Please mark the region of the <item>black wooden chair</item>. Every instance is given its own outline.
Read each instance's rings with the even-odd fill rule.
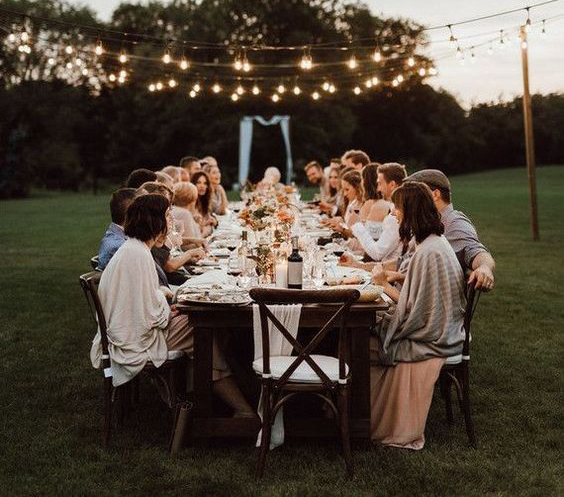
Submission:
[[[87,300],[93,319],[98,323],[101,336],[102,350],[103,391],[104,407],[104,419],[102,445],[105,449],[109,445],[112,423],[112,412],[115,404],[118,410],[118,421],[120,425],[128,415],[134,402],[138,401],[138,387],[139,375],[129,382],[118,387],[112,386],[112,373],[108,345],[107,326],[103,310],[97,292],[101,275],[100,271],[92,271],[79,277],[80,284]],[[180,351],[169,351],[167,360],[158,369],[150,360],[143,369],[142,373],[151,376],[159,376],[165,379],[164,387],[173,407],[176,408],[177,404],[185,400],[186,388],[186,355]],[[173,421],[173,431],[176,425]]]
[[[349,428],[350,371],[346,363],[349,354],[346,321],[351,305],[360,297],[360,292],[354,289],[318,291],[267,289],[254,288],[250,292],[251,298],[259,305],[262,337],[262,358],[253,363],[253,367],[260,379],[263,404],[262,436],[257,469],[257,477],[262,478],[270,445],[272,425],[279,409],[294,396],[304,393],[311,393],[321,398],[332,410],[339,427],[344,459],[348,478],[352,478],[353,468]],[[292,336],[266,306],[275,304],[330,304],[341,305],[323,327],[303,346]],[[273,323],[273,330],[277,329],[293,347],[298,356],[270,356],[269,320]],[[338,358],[312,354],[313,350],[317,347],[329,331],[339,325]]]
[[[94,256],[90,259],[90,263],[94,271],[98,271],[99,256],[97,255],[95,256]]]
[[[464,338],[463,350],[461,355],[448,358],[442,368],[438,380],[441,394],[445,401],[447,420],[451,425],[454,421],[451,397],[451,390],[454,385],[461,412],[464,418],[467,435],[470,443],[472,447],[477,448],[477,443],[471,413],[469,373],[470,353],[471,322],[478,303],[480,292],[475,289],[473,285],[467,285],[466,293],[467,301],[464,320],[465,340]]]

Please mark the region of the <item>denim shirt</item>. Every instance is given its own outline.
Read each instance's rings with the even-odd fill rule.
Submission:
[[[106,231],[100,245],[98,257],[99,257],[98,267],[99,271],[104,269],[120,246],[125,242],[126,238],[122,227],[112,222]]]

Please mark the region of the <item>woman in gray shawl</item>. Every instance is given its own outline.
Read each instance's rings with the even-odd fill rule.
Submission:
[[[399,232],[401,240],[405,245],[413,238],[417,247],[410,261],[405,281],[400,292],[389,284],[381,267],[376,268],[373,277],[375,283],[383,285],[387,294],[398,302],[395,311],[383,319],[382,325],[372,341],[371,354],[371,439],[387,445],[420,450],[424,445],[424,430],[435,383],[446,358],[461,354],[464,337],[463,324],[465,303],[463,274],[453,249],[442,234],[444,230],[430,190],[425,184],[417,182],[406,182],[393,192],[392,199],[400,225]]]

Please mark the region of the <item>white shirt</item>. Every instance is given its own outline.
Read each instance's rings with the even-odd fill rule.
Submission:
[[[384,219],[382,223],[382,232],[377,241],[374,240],[367,229],[361,222],[357,222],[351,229],[353,233],[366,253],[375,261],[379,261],[396,258],[401,255],[401,245],[399,235],[399,224],[396,217],[390,213]]]

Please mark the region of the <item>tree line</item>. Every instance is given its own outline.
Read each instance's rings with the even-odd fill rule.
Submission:
[[[315,101],[307,97],[282,99],[277,105],[266,98],[242,98],[238,103],[205,92],[193,99],[174,91],[148,93],[145,81],[136,80],[114,89],[103,84],[97,92],[79,80],[68,81],[41,71],[46,59],[39,54],[25,61],[14,57],[0,41],[0,112],[0,197],[25,197],[33,186],[60,189],[95,188],[100,181],[120,182],[135,167],[159,168],[176,163],[184,155],[215,155],[221,164],[226,186],[235,183],[237,175],[239,118],[246,115],[290,114],[291,143],[297,182],[303,181],[301,166],[312,159],[325,163],[349,148],[364,149],[375,162],[399,161],[413,169],[434,166],[450,174],[525,164],[521,98],[505,103],[477,104],[466,112],[449,92],[434,89],[416,76],[392,91],[385,88],[368,91],[359,96],[338,94]],[[421,26],[409,21],[374,17],[365,5],[334,0],[272,0],[174,1],[168,3],[122,4],[115,11],[109,26],[126,31],[150,33],[160,37],[165,31],[181,38],[214,41],[229,39],[285,44],[309,43],[315,40],[345,40],[351,36],[373,36],[376,31],[390,46],[401,39],[406,50],[414,52],[425,39]],[[533,116],[538,164],[564,163],[564,95],[533,96]],[[252,176],[258,176],[268,165],[283,168],[285,152],[279,128],[255,126],[252,154]],[[44,17],[58,16],[86,24],[101,24],[87,7],[76,8],[58,0],[6,0],[9,8],[35,12]],[[247,13],[257,21],[246,26],[234,13]],[[54,31],[49,34],[56,40],[68,34]],[[158,54],[159,47],[140,47]]]

